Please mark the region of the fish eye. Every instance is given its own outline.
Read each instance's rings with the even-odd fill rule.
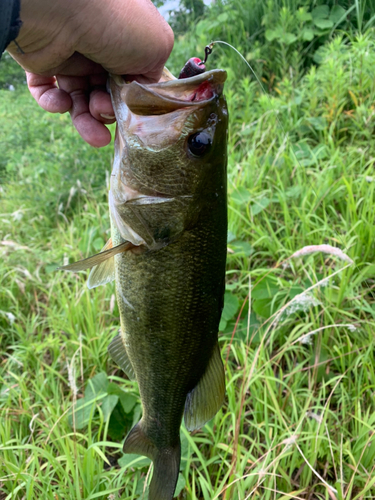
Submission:
[[[193,155],[198,157],[202,156],[209,150],[212,143],[211,137],[206,131],[202,131],[191,135],[188,139],[188,146],[189,150]]]

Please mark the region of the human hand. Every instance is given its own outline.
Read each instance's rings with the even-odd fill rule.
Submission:
[[[116,121],[109,94],[105,91],[108,72],[116,74],[132,75],[132,79],[153,82],[159,81],[164,64],[172,50],[173,42],[173,32],[154,6],[150,0],[69,0],[22,0],[21,9],[21,17],[23,24],[16,41],[24,53],[19,52],[14,42],[9,45],[7,49],[15,60],[26,70],[27,81],[30,92],[42,108],[53,113],[63,113],[69,111],[74,125],[84,140],[93,146],[100,147],[107,145],[112,138],[105,125]]]

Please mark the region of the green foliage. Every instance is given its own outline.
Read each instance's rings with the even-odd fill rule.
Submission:
[[[296,79],[300,78],[305,70],[311,63],[310,55],[327,40],[334,26],[341,25],[345,21],[347,13],[341,6],[334,4],[331,9],[327,4],[315,6],[311,5],[302,6],[294,11],[286,6],[274,10],[274,1],[270,0],[261,24],[265,27],[265,39],[269,57],[276,65],[275,76],[283,78],[291,72],[291,68],[297,68]],[[309,52],[305,53],[308,46]]]
[[[18,64],[16,64],[9,54],[6,52],[1,56],[0,67],[0,89],[4,89],[15,88],[26,83],[26,79],[25,72]]]
[[[256,0],[232,0],[228,2],[216,2],[209,7],[204,18],[190,26],[190,32],[179,38],[179,44],[173,55],[170,66],[177,75],[185,60],[194,55],[202,57],[204,52],[204,46],[213,40],[222,40],[231,44],[241,52],[252,66],[258,76],[270,90],[274,89],[274,84],[287,76],[295,84],[314,63],[314,53],[332,38],[336,30],[345,31],[354,34],[370,28],[375,23],[375,3],[366,0],[353,2],[342,0],[267,0],[263,2]],[[222,46],[218,45],[210,59],[212,66],[229,66],[228,61],[233,59],[234,56],[227,47],[224,55]],[[237,64],[230,64],[235,70],[236,77],[241,79],[248,74],[248,69],[237,60]]]
[[[179,9],[172,11],[170,16],[169,21],[173,29],[176,34],[185,33],[198,19],[202,17],[206,9],[206,5],[205,5],[203,0],[180,0]]]
[[[164,5],[165,4],[165,0],[152,0],[152,3],[158,8]]]
[[[119,440],[123,438],[125,433],[129,431],[133,423],[134,417],[134,412],[139,417],[139,406],[135,409],[137,399],[133,396],[125,392],[116,384],[108,380],[106,373],[102,372],[89,379],[83,398],[79,399],[73,406],[71,411],[68,416],[70,425],[75,429],[80,430],[87,426],[93,420],[98,404],[103,414],[104,423],[109,422],[108,429],[108,435],[115,440]]]
[[[375,497],[375,410],[374,393],[375,296],[374,292],[375,256],[374,96],[375,89],[374,30],[354,34],[355,27],[370,23],[371,2],[354,3],[346,21],[335,31],[303,42],[293,24],[289,30],[298,38],[284,49],[292,71],[280,72],[272,83],[273,95],[264,95],[255,81],[241,76],[240,63],[234,52],[219,61],[219,45],[211,64],[223,64],[229,75],[226,92],[230,114],[228,182],[229,188],[228,263],[224,309],[220,330],[220,345],[226,369],[227,395],[223,409],[202,429],[191,435],[182,427],[182,461],[177,493],[181,500],[252,497],[283,500],[292,495],[296,498],[362,499]],[[82,143],[66,116],[48,115],[40,110],[22,86],[13,92],[0,91],[1,190],[0,198],[0,497],[5,500],[68,498],[78,500],[137,499],[147,492],[149,459],[122,454],[122,439],[128,428],[141,417],[137,383],[128,380],[108,358],[107,346],[118,330],[119,316],[112,283],[91,291],[85,287],[86,275],[53,271],[66,259],[77,260],[96,252],[108,238],[107,180],[111,167],[112,147],[96,150]],[[251,23],[260,27],[258,42],[264,44],[264,56],[275,59],[262,64],[264,79],[268,68],[278,68],[280,39],[266,40],[266,29],[276,30],[282,8],[294,12],[302,7],[312,17],[302,21],[302,29],[322,30],[313,20],[332,21],[333,3],[317,2],[313,5],[291,1],[282,3],[267,27],[262,23],[268,3],[256,2],[251,14],[244,8],[235,34],[236,2],[215,3],[208,14],[206,27],[215,21],[247,51],[248,37],[242,30]],[[190,36],[178,41],[173,63],[179,66],[208,41]],[[309,62],[302,71],[289,46],[312,44],[303,56]],[[342,1],[336,3],[348,12],[350,5]],[[353,18],[358,5],[363,20]],[[313,8],[329,6],[319,11],[313,18]],[[193,29],[201,30],[205,19]]]

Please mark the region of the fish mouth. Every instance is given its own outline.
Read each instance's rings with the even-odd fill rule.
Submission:
[[[122,76],[115,75],[111,75],[109,85],[112,96],[115,102],[118,100],[125,104],[132,113],[142,116],[160,115],[186,108],[195,108],[204,106],[213,100],[221,96],[227,76],[226,70],[216,69],[192,77],[179,80],[172,77],[170,73],[164,73],[167,79],[158,83],[145,85],[134,81],[130,83],[126,83]]]

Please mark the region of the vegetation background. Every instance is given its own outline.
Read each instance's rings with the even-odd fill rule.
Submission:
[[[192,55],[203,56],[205,44],[216,39],[233,44],[253,67],[259,82],[233,50],[217,43],[208,65],[228,70],[226,93],[230,112],[228,265],[225,306],[220,327],[220,344],[227,374],[227,399],[221,411],[204,428],[190,435],[182,428],[182,462],[177,491],[178,499],[295,499],[358,500],[375,498],[375,248],[374,243],[375,137],[375,3],[371,0],[218,0],[208,7],[199,0],[183,0],[171,19],[176,33],[176,45],[168,65],[176,73]],[[142,457],[121,455],[122,440],[141,413],[137,385],[127,379],[107,356],[107,346],[120,325],[113,284],[89,291],[85,286],[86,275],[55,272],[60,263],[78,260],[99,251],[108,238],[107,186],[114,146],[96,150],[85,144],[74,131],[67,116],[49,115],[39,109],[26,90],[22,71],[5,54],[0,65],[0,419],[0,500],[125,499],[146,498],[150,461]]]

